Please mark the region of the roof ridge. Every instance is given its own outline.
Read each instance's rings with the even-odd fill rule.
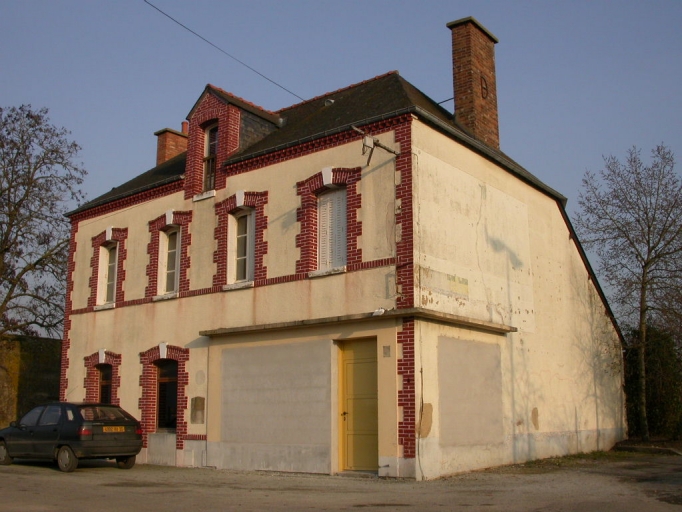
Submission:
[[[288,106],[274,112],[277,116],[283,112],[291,109],[320,99],[330,95],[339,93],[365,84],[374,81],[384,78],[387,76],[395,74],[399,76],[399,70],[393,70],[388,72],[387,72],[369,79],[367,79],[357,83],[349,85],[345,87],[316,96],[307,100]]]
[[[215,91],[235,99],[254,108],[274,116],[278,116],[277,112],[274,112],[252,102],[223,89],[219,87],[209,83],[207,86]]]

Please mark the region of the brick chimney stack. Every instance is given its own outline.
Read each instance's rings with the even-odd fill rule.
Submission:
[[[467,129],[478,139],[499,150],[499,132],[494,47],[498,40],[472,16],[448,23],[447,27],[451,29],[452,37],[453,78],[454,87],[455,119],[461,126]]]
[[[183,120],[182,127],[182,132],[180,132],[167,128],[161,130],[154,133],[157,137],[157,151],[156,166],[186,151],[187,150],[188,128],[188,122]]]

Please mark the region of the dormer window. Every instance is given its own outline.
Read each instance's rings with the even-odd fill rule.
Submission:
[[[215,179],[217,162],[218,138],[218,125],[214,125],[206,129],[205,136],[204,167],[203,186],[203,193],[215,189]]]

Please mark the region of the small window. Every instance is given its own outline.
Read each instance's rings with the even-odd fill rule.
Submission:
[[[253,210],[248,210],[239,214],[235,217],[234,270],[234,282],[252,281],[254,272],[254,234],[255,228]]]
[[[215,189],[215,180],[218,143],[218,125],[206,129],[204,164],[203,191],[206,192]]]
[[[163,291],[166,293],[171,293],[176,292],[178,288],[179,250],[179,233],[177,230],[173,230],[166,233],[166,255],[165,278],[165,287]]]
[[[112,384],[112,366],[108,364],[101,364],[96,366],[99,374],[99,403],[111,404]]]
[[[347,229],[346,208],[346,188],[338,188],[318,196],[318,270],[328,270],[346,266]]]

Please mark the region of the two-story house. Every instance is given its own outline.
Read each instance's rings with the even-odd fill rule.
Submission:
[[[157,164],[153,168],[70,213],[72,228],[65,332],[62,357],[61,399],[112,401],[140,417],[145,431],[141,463],[323,473],[363,470],[389,476],[423,479],[465,470],[610,447],[625,436],[619,332],[566,213],[565,199],[499,150],[494,56],[495,37],[472,17],[448,23],[452,36],[455,114],[447,112],[394,71],[272,113],[209,84],[191,108],[181,130],[157,131]]]

